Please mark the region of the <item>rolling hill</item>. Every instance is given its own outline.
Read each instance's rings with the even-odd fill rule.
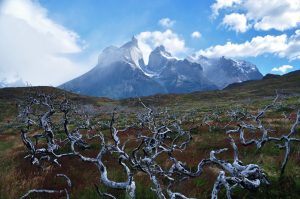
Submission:
[[[271,102],[274,98],[276,89],[286,97],[280,107],[272,114],[268,114],[268,122],[277,132],[288,132],[295,116],[295,110],[299,108],[300,82],[300,70],[282,76],[268,75],[261,80],[233,84],[220,91],[196,92],[185,94],[174,94],[156,95],[140,98],[144,103],[151,107],[170,110],[177,118],[184,118],[185,122],[181,124],[183,129],[190,129],[193,137],[191,145],[187,149],[187,153],[179,153],[179,159],[190,165],[196,165],[202,157],[208,157],[211,150],[229,147],[226,132],[219,125],[226,125],[226,110],[243,107],[255,112]],[[72,93],[54,87],[27,87],[25,88],[8,88],[0,89],[0,177],[6,183],[0,184],[0,198],[17,198],[31,188],[55,186],[55,182],[48,178],[59,172],[67,174],[72,180],[73,187],[71,191],[71,198],[99,198],[94,187],[94,183],[99,183],[94,175],[97,171],[90,164],[87,168],[84,162],[78,162],[73,159],[65,160],[62,167],[52,167],[46,173],[31,165],[29,161],[23,158],[26,150],[20,139],[19,124],[16,118],[18,111],[18,104],[32,94],[37,93],[47,93],[62,99],[66,96],[72,101],[79,105],[91,104],[101,113],[96,116],[101,121],[109,121],[114,107],[118,108],[117,126],[121,128],[129,121],[133,120],[142,109],[138,98],[130,98],[121,100],[84,96]],[[299,147],[295,145],[287,166],[285,176],[280,176],[278,172],[284,153],[271,144],[267,144],[260,152],[254,147],[244,147],[238,144],[241,159],[246,164],[254,162],[261,166],[267,174],[271,184],[256,191],[251,191],[238,188],[232,194],[232,198],[296,198],[300,192],[299,168]],[[210,196],[214,181],[220,169],[210,165],[199,178],[189,180],[185,186],[178,186],[178,190],[192,197],[201,198],[206,198]],[[143,198],[146,194],[149,199],[156,199],[155,194],[149,190],[149,183],[144,176],[136,175],[135,179],[139,182],[137,186],[137,198]],[[213,112],[220,112],[225,118],[212,124],[216,127],[211,129],[203,121],[204,116]],[[122,174],[117,165],[106,162],[109,167],[110,176],[115,179],[119,179]],[[96,154],[97,142],[94,142],[89,153]],[[280,120],[282,112],[290,116],[291,120]],[[120,198],[124,196],[118,191],[108,190]],[[231,151],[222,155],[222,158],[232,158]],[[15,186],[19,183],[23,186]],[[234,135],[235,140],[239,138]],[[279,186],[284,188],[278,190]],[[222,191],[221,196],[225,196]],[[56,198],[61,198],[59,194]]]

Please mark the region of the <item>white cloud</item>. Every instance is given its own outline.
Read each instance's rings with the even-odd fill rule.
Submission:
[[[287,35],[283,34],[284,35],[274,36],[268,35],[263,37],[259,36],[252,38],[251,41],[247,41],[243,43],[237,44],[239,43],[234,43],[228,42],[224,45],[218,45],[210,47],[204,50],[200,50],[197,54],[209,57],[218,57],[222,56],[235,57],[255,57],[264,54],[269,53],[274,54],[278,54],[285,51],[288,47],[287,40]]]
[[[212,12],[212,17],[214,18],[218,16],[219,14],[219,10],[226,8],[232,7],[233,6],[237,4],[239,4],[243,1],[241,0],[216,0],[216,2],[211,6]]]
[[[169,19],[171,18],[164,18],[160,19],[158,23],[160,23],[158,24],[165,28],[170,28],[177,22],[174,20]]]
[[[182,39],[175,33],[168,29],[169,30],[167,30],[163,32],[159,31],[149,32],[151,31],[142,32],[136,36],[138,40],[139,44],[139,48],[142,50],[145,63],[148,63],[148,59],[151,52],[154,48],[158,46],[163,45],[165,46],[166,50],[174,55],[179,55],[187,51],[187,49],[185,45],[185,41]]]
[[[199,39],[201,37],[201,33],[198,31],[194,31],[191,35],[192,38]]]
[[[206,49],[199,51],[195,54],[210,57],[218,57],[222,56],[235,57],[254,57],[267,54],[272,54],[281,58],[286,58],[290,60],[300,60],[300,30],[296,30],[294,34],[289,37],[285,34],[280,35],[276,36],[271,35],[261,36],[257,36],[253,38],[249,41],[242,43],[234,43],[228,42],[224,45],[220,45],[212,46]]]
[[[287,44],[287,48],[279,53],[280,57],[286,57],[291,60],[300,60],[300,30],[296,30],[294,34],[288,39]]]
[[[227,27],[231,30],[233,30],[237,32],[241,32],[243,33],[247,31],[250,27],[251,26],[247,24],[247,19],[245,15],[243,14],[236,13],[232,13],[228,15],[226,15],[223,19],[222,24]]]
[[[267,31],[273,29],[280,31],[284,31],[290,29],[298,27],[300,23],[300,0],[238,0],[217,0],[211,7],[212,11],[212,16],[214,17],[218,16],[221,9],[226,9],[232,12],[236,12],[237,10],[243,12],[249,22],[253,23],[253,27],[257,30]]]
[[[296,0],[259,0],[261,1],[253,0],[248,0],[243,4],[247,11],[247,17],[255,21],[254,28],[257,30],[263,30],[265,31],[273,29],[281,31],[297,27],[300,22],[300,1]]]
[[[27,0],[5,0],[0,6],[0,79],[4,78],[8,81],[17,73],[24,81],[28,81],[34,85],[57,85],[82,73],[86,70],[81,63],[73,61],[70,57],[71,54],[81,52],[83,48],[80,42],[79,36],[74,32],[48,18],[46,9],[41,6],[37,1]]]
[[[282,65],[282,66],[275,68],[277,67],[272,68],[272,70],[270,71],[275,72],[279,72],[283,74],[284,74],[289,70],[293,69],[294,67],[290,65]]]

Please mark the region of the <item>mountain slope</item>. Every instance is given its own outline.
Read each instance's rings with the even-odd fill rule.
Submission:
[[[193,63],[186,59],[180,60],[172,56],[171,53],[167,52],[163,46],[160,46],[153,50],[149,57],[149,64],[147,65],[147,69],[150,73],[155,74],[153,77],[155,79],[163,85],[167,89],[168,93],[186,93],[196,91],[214,90],[218,88],[204,76],[203,69],[201,65],[197,63]]]
[[[170,61],[160,74],[157,79],[158,81],[163,83],[167,89],[169,93],[186,93],[196,91],[201,91],[214,90],[219,89],[215,85],[206,78],[203,73],[203,70],[200,64],[190,62],[185,59],[183,60],[178,60],[171,62]]]
[[[149,57],[149,61],[147,66],[145,66],[145,70],[151,73],[151,72],[156,74],[161,72],[167,65],[170,62],[178,60],[170,54],[172,53],[167,52],[164,46],[163,47],[162,45],[157,47],[150,53]]]
[[[93,69],[87,73],[71,81],[64,84],[60,87],[77,93],[94,96],[106,96],[112,98],[124,98],[136,96],[142,96],[151,95],[157,93],[165,93],[163,88],[158,83],[151,79],[138,69],[133,71],[131,64],[123,62],[115,62],[110,64],[109,68],[98,66]]]
[[[94,96],[104,96],[112,98],[125,98],[129,97],[151,95],[157,93],[164,93],[166,92],[162,86],[143,72],[142,68],[144,65],[141,52],[137,45],[137,40],[133,37],[132,41],[125,44],[121,48],[113,47],[106,48],[99,57],[98,65],[88,72],[83,75],[68,82],[60,86],[61,88],[82,94]]]
[[[209,58],[202,56],[197,57],[199,58],[195,58],[189,57],[190,60],[200,64],[203,68],[205,76],[212,82],[216,84],[220,90],[231,84],[237,82],[244,82],[242,81],[261,79],[263,76],[259,71],[255,65],[249,62],[241,60],[237,60],[223,57],[217,58]]]

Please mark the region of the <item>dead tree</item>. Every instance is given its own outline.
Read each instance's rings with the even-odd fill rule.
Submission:
[[[200,177],[205,166],[215,165],[222,169],[215,183],[212,193],[212,198],[217,198],[220,190],[223,185],[226,189],[228,198],[231,198],[231,191],[234,187],[239,186],[246,189],[257,189],[263,184],[267,184],[268,182],[263,171],[258,165],[254,164],[243,165],[238,156],[238,150],[233,139],[229,136],[231,144],[234,150],[234,161],[231,163],[225,160],[218,159],[216,155],[227,150],[225,149],[214,150],[210,152],[210,157],[200,160],[195,171],[190,170],[186,164],[177,158],[175,152],[183,152],[192,141],[192,137],[189,131],[183,129],[180,125],[182,121],[175,116],[165,111],[161,112],[157,112],[150,108],[140,101],[144,109],[138,116],[138,122],[132,125],[135,129],[134,139],[121,139],[121,134],[125,133],[128,129],[119,130],[116,126],[116,111],[113,112],[109,124],[110,137],[105,137],[103,133],[99,130],[96,134],[84,136],[81,131],[85,130],[96,129],[96,127],[91,125],[90,118],[85,116],[82,118],[83,122],[77,124],[76,128],[70,128],[70,119],[76,111],[72,111],[74,108],[69,100],[65,99],[56,106],[49,95],[40,95],[36,98],[31,98],[24,108],[21,116],[24,122],[24,127],[21,131],[21,137],[23,142],[27,149],[28,154],[26,157],[31,157],[31,163],[35,165],[40,165],[43,160],[60,166],[59,158],[66,156],[73,158],[78,158],[84,162],[93,163],[99,172],[99,182],[109,188],[124,190],[129,198],[135,198],[136,183],[134,177],[137,172],[141,172],[147,175],[152,184],[152,189],[160,199],[171,198],[189,198],[182,193],[172,191],[172,188],[175,184],[184,182],[185,179]],[[103,160],[104,156],[112,154],[117,158],[120,166],[123,170],[126,176],[126,180],[122,181],[115,181],[109,178],[107,166]],[[100,148],[96,157],[90,157],[83,155],[82,150],[88,150],[89,146],[87,141],[91,139],[98,139]],[[55,115],[63,118],[61,124],[66,139],[59,141],[56,139],[57,133],[54,131],[52,119]],[[99,195],[111,198],[117,198],[110,193],[104,193],[100,191],[97,185],[95,185],[96,190]],[[30,136],[32,128],[37,128],[41,128],[44,132]],[[171,162],[171,166],[167,166],[159,161],[159,157],[167,157],[166,161]],[[65,153],[59,153],[59,148],[69,146],[69,152]],[[45,193],[62,193],[64,190],[44,190]],[[37,116],[33,110],[38,107],[42,109],[42,113]],[[38,146],[38,140],[46,142],[47,148]],[[30,190],[24,195],[27,196],[33,192],[38,193],[43,192],[42,190]],[[127,145],[128,142],[133,142],[137,146],[129,148]],[[292,139],[290,135],[283,140]],[[34,137],[36,139],[36,143],[31,142]]]
[[[235,133],[239,134],[240,142],[245,146],[251,145],[255,145],[259,149],[263,147],[266,143],[271,142],[276,142],[279,149],[285,149],[285,154],[284,159],[281,166],[281,175],[283,175],[285,170],[286,164],[287,164],[291,149],[291,142],[300,142],[300,139],[295,137],[296,133],[296,129],[300,123],[300,109],[298,110],[297,115],[295,121],[291,127],[289,132],[279,137],[274,137],[269,135],[272,129],[267,128],[263,120],[265,113],[275,106],[279,98],[278,93],[273,102],[267,105],[255,115],[248,113],[248,119],[250,118],[253,122],[250,124],[243,120],[246,117],[240,118],[238,128],[229,130],[227,130],[226,134],[235,134]],[[246,140],[245,135],[245,130],[249,130],[256,133],[260,133],[261,135],[259,138],[255,139]]]
[[[69,199],[69,195],[68,188],[71,188],[72,184],[71,181],[68,176],[67,176],[63,174],[57,174],[56,177],[61,177],[65,179],[67,183],[67,187],[64,189],[32,189],[30,190],[22,196],[21,195],[20,199],[25,199],[29,197],[29,195],[33,194],[34,193],[40,193],[57,194],[62,194],[64,193],[67,199]]]
[[[219,174],[214,186],[212,193],[212,198],[217,198],[218,193],[222,185],[226,188],[226,194],[227,198],[231,198],[231,191],[234,187],[239,186],[246,189],[251,190],[259,188],[263,184],[269,184],[265,174],[259,166],[255,164],[251,164],[245,165],[239,160],[238,153],[238,149],[235,143],[233,138],[229,135],[231,145],[234,151],[234,159],[233,164],[223,160],[219,160],[215,155],[227,150],[227,148],[222,149],[215,151],[210,151],[210,161],[220,166],[223,170]],[[225,172],[227,172],[230,176],[226,178]]]

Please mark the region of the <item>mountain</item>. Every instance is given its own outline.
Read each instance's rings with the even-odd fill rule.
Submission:
[[[60,86],[61,88],[82,94],[94,96],[103,96],[117,99],[138,96],[144,96],[159,93],[166,93],[165,89],[160,84],[150,77],[146,75],[142,69],[144,66],[144,62],[142,58],[142,54],[138,46],[137,40],[134,36],[131,41],[118,48],[113,46],[104,49],[99,58],[98,65],[85,74],[66,83]]]
[[[223,57],[217,58],[209,58],[202,56],[196,57],[198,58],[189,57],[189,60],[200,64],[203,68],[205,76],[212,82],[220,89],[224,88],[230,84],[237,82],[241,82],[249,80],[257,80],[262,78],[263,76],[259,71],[255,65],[249,62],[241,60],[237,60]]]
[[[205,77],[202,66],[200,64],[192,62],[186,59],[180,60],[174,57],[168,52],[167,52],[163,46],[159,46],[151,52],[149,58],[149,62],[146,68],[146,71],[153,75],[154,80],[155,79],[167,89],[168,93],[186,93],[196,91],[214,90],[218,89],[217,86]]]
[[[170,53],[166,51],[165,47],[161,45],[161,46],[156,47],[150,54],[149,56],[149,60],[148,64],[145,69],[149,72],[156,73],[156,74],[161,72],[166,66],[169,62],[172,62],[177,60],[177,58],[173,57]]]
[[[106,48],[99,56],[98,64],[90,71],[60,86],[60,88],[86,95],[107,97],[116,99],[140,96],[146,96],[161,93],[161,94],[170,93],[185,93],[197,91],[202,91],[222,89],[232,83],[255,79],[261,79],[262,75],[258,70],[255,65],[245,61],[229,59],[224,57],[211,59],[202,56],[198,57],[189,57],[182,60],[175,57],[170,53],[166,51],[165,46],[158,46],[150,53],[148,65],[144,64],[143,55],[138,45],[137,39],[133,36],[132,40],[120,47],[111,46]]]

